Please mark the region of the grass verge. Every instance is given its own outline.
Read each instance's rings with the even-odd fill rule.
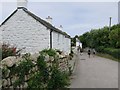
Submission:
[[[112,56],[108,54],[98,53],[95,55],[102,57],[112,60],[119,62],[120,62],[120,60],[116,58],[115,58]]]

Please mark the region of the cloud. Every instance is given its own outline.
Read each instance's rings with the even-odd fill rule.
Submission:
[[[105,26],[108,26],[109,22],[109,18],[111,15],[112,19],[112,24],[117,24],[118,20],[118,7],[116,2],[76,2],[72,3],[64,2],[57,3],[59,2],[53,2],[55,3],[49,2],[45,3],[41,2],[33,2],[33,0],[29,0],[27,1],[32,1],[28,3],[28,10],[29,10],[38,16],[45,19],[49,14],[53,19],[53,25],[58,26],[61,24],[63,25],[63,30],[65,31],[72,36],[76,35],[77,34],[83,34],[85,32],[95,28],[101,28]],[[3,19],[5,19],[12,11],[16,9],[16,3],[6,3],[4,4],[3,13]],[[12,8],[9,8],[10,7]]]

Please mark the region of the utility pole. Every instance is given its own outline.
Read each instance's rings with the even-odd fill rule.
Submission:
[[[112,17],[110,17],[109,26],[109,32],[111,28],[111,21]]]

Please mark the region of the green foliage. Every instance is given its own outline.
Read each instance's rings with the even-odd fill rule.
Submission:
[[[40,56],[37,58],[37,62],[38,72],[32,75],[31,79],[29,80],[28,85],[30,89],[35,88],[40,88],[38,89],[42,88],[47,89],[51,89],[49,88],[53,89],[56,88],[54,89],[64,88],[68,85],[69,79],[68,74],[64,73],[66,72],[62,72],[59,70],[59,66],[58,63],[59,65],[58,56],[57,58],[55,50],[45,50],[47,49],[44,50],[40,52]],[[50,64],[52,64],[51,67],[48,67],[46,62],[45,59],[45,55],[47,54],[54,57],[54,61]],[[54,54],[51,54],[51,52],[54,52]]]
[[[56,51],[52,49],[44,49],[44,50],[39,53],[42,54],[48,54],[50,56],[55,56],[56,55]]]
[[[16,88],[17,86],[24,85],[25,83],[25,81],[28,85],[28,89],[44,89],[42,88],[46,89],[46,90],[51,88],[52,89],[57,88],[55,89],[64,88],[69,85],[69,74],[60,70],[59,63],[59,58],[56,53],[55,50],[43,50],[40,54],[36,62],[37,62],[36,66],[32,61],[30,57],[32,56],[28,53],[27,52],[24,56],[23,54],[22,60],[19,61],[22,61],[13,66],[9,68],[10,72],[10,77],[15,77],[15,81],[16,80],[13,84],[13,87]],[[47,63],[45,60],[45,55],[47,55],[47,54],[54,58],[50,65],[49,67]],[[4,69],[2,70],[3,76],[1,77],[6,78],[5,76],[8,75],[8,69]],[[54,52],[54,54],[52,54],[50,53]],[[35,70],[33,69],[37,68],[37,70]]]
[[[33,88],[37,89],[46,88],[45,85],[42,80],[43,80],[43,76],[44,77],[40,71],[39,71],[35,73],[34,73],[32,78],[28,81],[28,86],[29,90],[33,90]]]
[[[25,80],[25,75],[28,75],[30,70],[34,67],[34,65],[31,60],[29,56],[27,56],[27,54],[23,57],[25,57],[23,60],[18,66],[14,67],[15,68],[11,71],[13,71],[12,74],[15,75],[16,73],[19,78],[20,79],[16,80],[15,84],[14,82],[14,87],[15,87],[22,84]]]
[[[118,59],[119,61],[120,59],[120,49],[108,48],[104,48],[104,53],[106,53],[113,56],[113,57]]]
[[[115,26],[111,27],[111,31],[110,32],[108,27],[103,27],[105,28],[91,30],[90,32],[87,32],[80,36],[79,37],[79,38],[82,43],[84,48],[87,47],[96,48],[100,46],[104,46],[105,48],[108,47],[119,48],[120,46],[120,39],[119,41],[120,36],[119,38],[120,32],[120,25],[113,25]]]
[[[104,46],[100,46],[96,48],[96,51],[99,52],[103,52],[104,50]]]
[[[119,53],[119,50],[117,51],[114,49],[118,49],[120,48],[120,24],[118,24],[113,26],[112,26],[109,32],[109,28],[107,27],[103,27],[105,28],[91,30],[90,32],[87,32],[80,36],[79,37],[80,41],[82,42],[83,48],[88,47],[97,49],[95,50],[101,53],[106,53],[111,55],[117,58],[117,53]],[[107,48],[111,48],[111,50],[109,49],[104,49]],[[114,51],[114,52],[112,51],[113,49]]]
[[[43,82],[46,83],[48,81],[49,77],[49,68],[47,67],[47,63],[45,61],[45,57],[42,55],[40,55],[37,60],[37,63],[38,69],[44,77],[43,78]]]
[[[43,53],[37,58],[37,62],[38,72],[34,73],[28,83],[28,85],[29,89],[36,88],[46,88],[47,83],[49,79],[49,71],[47,65],[47,63],[45,61],[45,56],[42,55]],[[45,53],[45,52],[44,51],[44,53]]]
[[[68,81],[69,82],[68,74],[64,73],[66,72],[61,72],[58,68],[54,67],[53,66],[52,71],[51,77],[48,83],[48,88],[56,89],[63,88],[64,88],[69,85]]]
[[[116,48],[120,48],[120,35],[119,37],[120,33],[120,28],[115,28],[117,29],[112,30],[109,35],[110,42],[111,46]]]
[[[7,68],[3,68],[2,71],[2,78],[6,78],[6,77],[8,73],[8,69]]]

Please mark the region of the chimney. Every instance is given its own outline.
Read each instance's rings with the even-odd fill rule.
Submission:
[[[27,8],[27,2],[29,1],[25,0],[17,0],[17,9],[19,7],[23,7]]]
[[[52,24],[52,19],[49,15],[46,19],[48,23]]]
[[[59,27],[60,30],[63,30],[63,26],[61,24]]]

